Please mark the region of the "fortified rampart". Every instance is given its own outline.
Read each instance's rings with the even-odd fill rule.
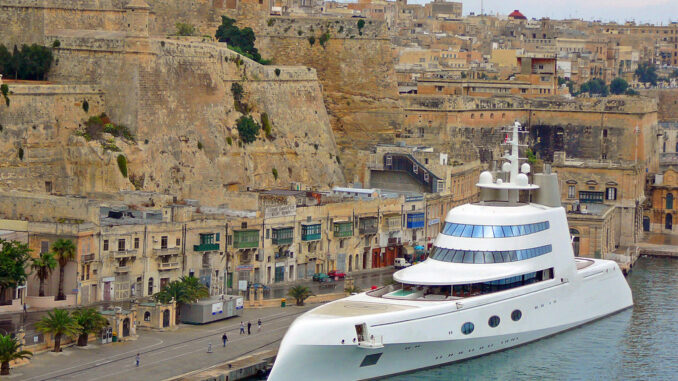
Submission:
[[[323,88],[324,101],[331,118],[331,124],[342,152],[341,156],[348,180],[361,171],[354,169],[361,160],[355,149],[366,149],[377,143],[392,142],[396,130],[402,122],[402,114],[398,99],[398,92],[395,74],[395,56],[384,21],[357,19],[271,17],[257,32],[257,46],[264,57],[270,57],[277,63],[306,65],[316,69]],[[358,21],[364,21],[364,27],[358,28]]]
[[[656,99],[658,110],[658,122],[678,122],[678,88],[672,88],[670,89],[663,89],[641,90],[641,94],[648,97]]]
[[[553,161],[553,151],[565,151],[568,157],[598,160],[645,160],[650,171],[657,167],[657,106],[654,100],[641,97],[618,97],[566,100],[561,98],[539,99],[530,100],[517,97],[499,97],[489,98],[417,96],[401,96],[406,121],[399,135],[406,140],[412,140],[454,153],[452,159],[467,161],[477,158],[486,163],[499,158],[504,150],[499,145],[506,137],[501,128],[510,125],[517,119],[530,131],[528,144],[543,159],[548,162]]]

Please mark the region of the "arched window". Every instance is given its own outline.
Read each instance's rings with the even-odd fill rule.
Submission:
[[[147,310],[144,314],[144,321],[150,321],[151,317],[151,313],[148,311]]]
[[[666,196],[666,209],[673,209],[673,198],[674,200],[672,193],[668,193]]]
[[[153,279],[151,276],[148,281],[148,296],[154,295],[153,294]]]
[[[665,218],[665,229],[670,230],[672,230],[672,216],[671,214],[667,214]]]

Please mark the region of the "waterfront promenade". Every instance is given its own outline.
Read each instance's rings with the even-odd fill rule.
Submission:
[[[295,306],[255,309],[246,309],[242,318],[236,317],[206,325],[181,325],[177,330],[168,332],[140,331],[138,340],[102,345],[93,342],[85,348],[69,347],[59,354],[47,352],[36,355],[28,365],[15,368],[7,379],[27,381],[54,380],[162,380],[209,367],[249,354],[268,349],[276,349],[289,326],[297,316],[318,305],[309,305],[302,307]],[[240,320],[253,322],[252,335],[239,335]],[[222,347],[221,337],[225,331],[229,339],[226,349]],[[263,326],[262,332],[256,332],[256,320],[262,318]],[[136,353],[141,353],[141,366],[137,368],[134,363]],[[213,353],[207,353],[208,343],[212,344]]]

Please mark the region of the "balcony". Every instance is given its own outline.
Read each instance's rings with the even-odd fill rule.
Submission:
[[[311,224],[309,225],[302,225],[302,232],[301,237],[302,241],[316,241],[321,239],[321,224]]]
[[[83,255],[81,257],[81,261],[82,263],[86,263],[93,262],[94,260],[94,256],[95,254],[91,253],[93,254],[89,254]]]
[[[218,251],[219,249],[219,244],[217,243],[202,243],[204,244],[193,245],[193,250],[197,252],[214,251]]]
[[[176,255],[180,255],[181,253],[181,248],[179,247],[167,247],[163,248],[155,248],[153,249],[153,253],[158,256]],[[217,249],[218,251],[218,246]]]
[[[158,263],[158,269],[162,271],[163,270],[172,270],[179,269],[180,265],[180,263],[178,262],[162,262]]]
[[[127,250],[111,251],[112,255],[114,259],[119,259],[124,258],[135,257],[137,254],[138,249],[129,249]]]
[[[339,222],[334,224],[334,237],[338,238],[345,237],[349,237],[353,236],[353,226],[352,222]]]
[[[272,229],[272,245],[289,245],[293,243],[294,233],[294,229],[290,227],[291,228],[276,228]]]
[[[126,273],[130,271],[131,270],[131,266],[128,264],[124,264],[126,265],[114,265],[114,271],[117,273]]]
[[[259,239],[259,230],[241,230],[239,231],[234,231],[233,243],[233,247],[237,249],[244,249],[257,248]]]

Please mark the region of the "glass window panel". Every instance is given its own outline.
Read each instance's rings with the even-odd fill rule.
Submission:
[[[447,262],[451,262],[453,256],[455,251],[450,249],[446,249],[446,253],[444,258],[443,261]]]
[[[474,253],[470,251],[466,251],[464,252],[463,263],[473,263],[474,257]]]
[[[549,221],[546,221],[545,224],[545,229],[549,229],[550,228],[550,224]]]
[[[504,258],[508,259],[508,255],[507,254],[505,258],[502,254],[502,252],[496,252],[492,252],[494,259],[494,261],[495,263],[508,262],[508,260],[504,260]],[[507,253],[505,252],[503,252],[503,253]]]
[[[462,224],[457,224],[455,228],[455,229],[451,235],[459,237],[463,235],[462,234],[466,225]]]
[[[444,230],[444,234],[448,235],[452,235],[453,231],[456,229],[457,225],[458,224],[451,223],[447,223],[445,228]]]
[[[497,238],[503,238],[504,236],[503,230],[501,226],[493,226],[494,237]]]
[[[484,263],[493,263],[495,262],[494,257],[492,254],[492,252],[486,251],[484,253]]]
[[[525,230],[525,226],[523,225],[519,225],[518,227],[518,231],[519,233],[517,234],[521,236],[526,234]]]
[[[472,237],[473,233],[473,225],[465,225],[464,232],[463,230],[462,237]]]
[[[517,254],[518,260],[522,260],[526,259],[524,250],[516,250]]]
[[[512,261],[517,261],[518,259],[517,252],[514,250],[513,250],[509,252],[511,260]]]
[[[460,250],[458,250],[456,251],[452,261],[455,263],[463,263],[464,251]]]
[[[484,252],[480,251],[476,251],[475,253],[474,251],[474,263],[479,264],[485,263],[484,262]]]
[[[483,236],[483,226],[479,225],[474,225],[473,232],[473,238],[482,238]]]
[[[511,235],[515,237],[520,235],[519,229],[518,226],[514,226],[516,225],[512,226],[511,225],[512,232],[513,234]]]
[[[528,225],[524,225],[525,233],[525,234],[529,234],[533,233],[532,224],[526,224]]]
[[[493,226],[486,225],[483,227],[484,233],[484,238],[494,238],[494,233],[492,227]]]
[[[500,228],[502,228],[504,235],[504,237],[510,237],[514,236],[513,232],[511,228],[511,226],[503,226]]]

